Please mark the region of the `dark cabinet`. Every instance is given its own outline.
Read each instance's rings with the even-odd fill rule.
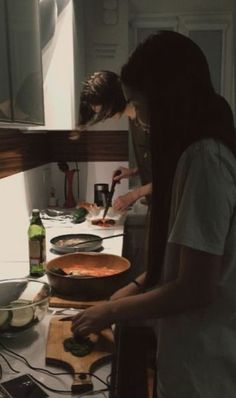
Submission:
[[[16,123],[26,125],[44,125],[43,82],[40,37],[39,0],[0,0],[0,46],[1,54],[0,77],[0,122]]]
[[[0,120],[8,122],[12,119],[10,103],[9,99],[10,97],[10,81],[8,61],[7,35],[6,21],[5,14],[5,0],[0,0],[0,51],[1,55],[0,70]]]

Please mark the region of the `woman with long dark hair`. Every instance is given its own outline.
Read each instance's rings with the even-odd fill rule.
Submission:
[[[87,334],[111,324],[128,319],[158,319],[157,398],[234,398],[236,391],[235,367],[236,363],[236,215],[236,139],[232,112],[226,100],[214,91],[206,58],[198,46],[188,38],[175,32],[163,31],[151,36],[138,46],[122,69],[121,78],[126,99],[135,106],[137,117],[144,128],[149,128],[152,160],[152,196],[148,262],[146,274],[137,279],[139,285],[132,283],[115,295],[116,299],[76,315],[72,329],[74,333]]]
[[[111,71],[102,70],[94,73],[87,78],[83,83],[83,84],[80,96],[80,103],[79,116],[78,129],[83,130],[90,126],[119,114],[121,115],[125,112],[126,104],[119,77],[116,73]]]
[[[139,175],[141,184],[128,192],[124,195],[118,196],[113,203],[113,207],[117,210],[125,210],[131,205],[144,196],[149,197],[151,193],[151,182],[150,161],[148,139],[147,133],[137,126],[135,119],[135,111],[132,104],[127,104],[122,89],[120,78],[116,72],[104,70],[100,70],[90,75],[83,83],[80,95],[80,101],[78,127],[78,132],[73,132],[69,135],[71,139],[78,139],[81,131],[87,130],[91,126],[112,118],[117,120],[123,116],[127,116],[129,120],[131,135],[137,167],[127,168],[121,166],[113,172],[113,178],[117,181]],[[117,170],[121,173],[115,176]]]

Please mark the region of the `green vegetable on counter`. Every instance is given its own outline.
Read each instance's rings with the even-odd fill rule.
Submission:
[[[88,210],[86,208],[82,207],[81,207],[77,209],[73,212],[73,214],[72,215],[74,223],[79,223],[84,221],[87,214],[88,214]]]
[[[63,343],[64,347],[64,350],[68,352],[68,351],[72,353],[71,354],[75,356],[82,357],[87,355],[91,353],[93,349],[94,345],[94,343],[88,338],[83,338],[79,339],[79,340],[72,337],[65,339]]]

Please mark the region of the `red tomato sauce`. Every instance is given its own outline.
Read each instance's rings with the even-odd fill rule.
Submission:
[[[97,277],[108,276],[116,274],[120,272],[119,270],[106,267],[106,266],[101,267],[91,266],[87,267],[89,268],[84,268],[84,265],[76,264],[75,264],[68,267],[66,267],[62,268],[65,273],[71,275]]]

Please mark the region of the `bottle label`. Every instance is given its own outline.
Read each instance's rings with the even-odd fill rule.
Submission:
[[[45,258],[46,260],[45,251],[45,239],[41,239],[35,240],[37,239],[31,239],[33,240],[29,240],[29,254],[30,270],[30,274],[33,275],[43,275],[45,271]]]
[[[33,226],[32,224],[29,230],[29,234],[28,232],[29,239],[36,239],[43,238],[45,235],[45,233],[42,226],[40,225],[34,224]]]

